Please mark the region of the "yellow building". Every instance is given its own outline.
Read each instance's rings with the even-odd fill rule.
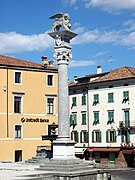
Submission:
[[[58,122],[58,103],[57,92],[58,86],[57,82],[58,78],[58,70],[53,67],[53,61],[49,61],[47,64],[47,58],[43,56],[42,59],[42,63],[40,64],[35,63],[10,57],[6,56],[0,55],[0,161],[11,161],[13,162],[26,160],[36,155],[36,151],[38,147],[43,147],[47,149],[51,145],[49,140],[42,141],[42,135],[48,135],[48,126],[54,123],[57,124]]]

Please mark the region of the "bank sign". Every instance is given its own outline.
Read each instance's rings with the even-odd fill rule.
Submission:
[[[26,118],[22,117],[21,120],[22,123],[49,123],[49,119],[39,118]]]

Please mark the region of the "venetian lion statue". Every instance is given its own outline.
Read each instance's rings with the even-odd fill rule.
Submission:
[[[70,17],[68,13],[63,13],[65,14],[61,13],[58,13],[50,17],[50,19],[54,19],[57,20],[57,21],[53,23],[52,27],[52,31],[59,31],[62,26],[65,30],[70,31],[71,26],[70,21]]]

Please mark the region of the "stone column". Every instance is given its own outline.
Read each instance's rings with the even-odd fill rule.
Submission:
[[[65,159],[70,158],[74,158],[74,144],[75,144],[69,137],[70,126],[69,125],[69,116],[68,94],[68,62],[72,57],[71,51],[70,40],[76,36],[77,34],[74,33],[66,30],[62,31],[57,31],[49,33],[48,34],[55,40],[54,55],[55,59],[57,60],[58,68],[58,138],[53,143],[53,158],[63,158]]]

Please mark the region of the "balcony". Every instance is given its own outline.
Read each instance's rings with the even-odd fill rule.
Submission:
[[[132,121],[125,121],[127,122],[121,121],[119,121],[119,128],[122,129],[126,129],[124,130],[129,129],[135,129],[135,121],[130,122]]]

